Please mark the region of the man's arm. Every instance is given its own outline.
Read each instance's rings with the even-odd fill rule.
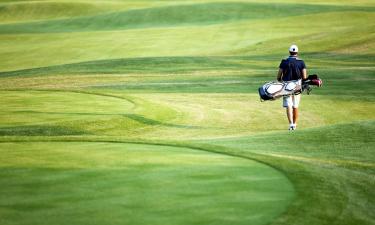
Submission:
[[[302,76],[303,80],[306,80],[307,78],[307,70],[304,68],[302,71]]]
[[[283,71],[280,67],[277,75],[277,80],[280,81],[281,81],[282,73],[283,75]]]

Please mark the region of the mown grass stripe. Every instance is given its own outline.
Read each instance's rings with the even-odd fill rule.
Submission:
[[[366,12],[373,12],[375,7],[365,7],[318,5],[304,4],[287,4],[243,3],[223,3],[205,3],[199,4],[157,7],[146,9],[141,9],[112,13],[105,15],[92,16],[73,19],[68,19],[52,21],[15,24],[9,25],[0,25],[0,33],[34,33],[57,32],[68,32],[128,29],[154,27],[159,27],[189,25],[206,25],[226,22],[229,21],[274,18],[329,12],[361,11]]]

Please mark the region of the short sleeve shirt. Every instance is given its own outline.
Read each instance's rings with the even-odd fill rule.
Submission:
[[[280,64],[279,68],[283,70],[283,74],[282,79],[284,81],[297,80],[302,78],[300,77],[295,77],[291,71],[289,71],[289,62],[293,62],[293,63],[300,72],[301,76],[302,74],[302,70],[307,68],[303,60],[296,58],[298,57],[291,56],[286,59],[283,59]]]

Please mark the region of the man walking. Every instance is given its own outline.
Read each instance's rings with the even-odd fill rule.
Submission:
[[[277,81],[298,81],[301,86],[302,79],[307,79],[307,74],[306,67],[304,61],[298,58],[298,49],[297,45],[292,45],[289,49],[290,56],[286,59],[283,59],[280,64],[279,69],[277,76]],[[295,130],[297,126],[298,114],[298,108],[300,101],[301,96],[300,94],[294,95],[283,97],[283,105],[286,109],[287,116],[289,123],[289,130]]]

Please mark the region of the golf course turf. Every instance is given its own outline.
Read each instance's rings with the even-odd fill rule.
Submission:
[[[314,0],[228,1],[222,0],[154,1],[150,0],[76,1],[16,1],[0,0],[0,224],[167,224],[336,225],[375,225],[375,3],[370,0]],[[306,63],[309,74],[318,73],[323,80],[323,87],[314,89],[311,94],[302,96],[298,129],[290,133],[281,101],[260,102],[256,89],[265,82],[274,80],[281,59],[288,56],[288,47],[294,43],[299,46],[300,56]]]

